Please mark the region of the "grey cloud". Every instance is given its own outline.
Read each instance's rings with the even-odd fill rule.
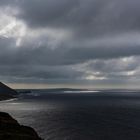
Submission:
[[[115,81],[131,81],[140,79],[140,74],[139,72],[140,68],[139,63],[140,57],[129,57],[131,58],[119,59],[115,59],[104,61],[106,60],[96,60],[88,63],[84,66],[86,70],[84,70],[88,72],[88,75],[93,75],[97,77],[103,77],[107,80],[110,80],[110,82]],[[104,79],[103,81],[105,81]]]
[[[19,0],[11,0],[13,1],[9,0],[1,0],[0,3],[0,7],[7,6],[12,7],[10,6],[14,7],[19,5]],[[21,0],[21,1],[22,1],[23,0]]]
[[[36,65],[19,65],[12,67],[14,66],[1,65],[0,68],[0,72],[3,77],[9,77],[11,79],[19,80],[23,80],[28,81],[28,80],[33,82],[38,80],[41,81],[49,82],[52,81],[55,83],[55,81],[62,80],[60,81],[66,80],[70,81],[70,82],[74,80],[81,79],[81,78],[84,73],[84,72],[71,68],[73,67],[67,66],[68,67],[64,66],[56,67],[52,66]]]
[[[12,4],[10,0],[2,0],[0,3],[1,7],[11,6],[11,9],[18,8],[18,12],[14,15],[16,20],[22,22],[26,26],[28,31],[25,35],[20,37],[21,41],[20,45],[16,46],[18,35],[13,37],[0,37],[0,76],[4,76],[7,80],[11,78],[14,81],[24,81],[32,82],[38,79],[41,79],[46,82],[52,80],[55,82],[63,81],[64,82],[68,81],[71,82],[75,80],[79,83],[83,83],[88,81],[86,78],[87,74],[87,71],[93,72],[101,72],[95,75],[97,78],[104,77],[107,79],[101,80],[91,80],[94,84],[98,84],[106,82],[111,83],[118,81],[120,83],[125,81],[125,79],[132,79],[137,76],[139,79],[139,66],[140,46],[139,37],[140,11],[139,0],[91,0],[25,0],[12,0]],[[53,46],[55,39],[50,40],[48,36],[45,33],[48,29],[52,29],[56,30],[59,29],[63,31],[71,32],[72,34],[69,38],[60,40]],[[132,56],[136,59],[129,63],[123,62],[120,58],[129,57]],[[126,74],[130,71],[137,71],[137,73],[132,76]],[[35,31],[36,34],[30,36],[30,31]],[[86,67],[82,68],[78,65],[82,65],[86,63]],[[43,35],[41,30],[44,30]],[[81,78],[85,79],[80,81]]]
[[[24,19],[27,20],[30,25],[31,23],[31,26],[36,25],[42,26],[46,26],[46,24],[58,24],[59,26],[59,20],[61,25],[61,21],[66,20],[67,20],[65,16],[68,15],[71,10],[72,9],[77,6],[78,1],[72,0],[71,1],[67,0],[62,0],[58,1],[54,0],[40,0],[42,1],[34,0],[29,0],[31,1],[24,0],[26,1],[22,1],[19,6],[21,7],[21,14],[18,16],[22,18],[20,19]]]
[[[100,60],[93,61],[92,63],[87,64],[87,68],[92,71],[92,70],[95,71],[107,73],[116,72],[114,73],[120,72],[124,72],[136,70],[139,66],[139,58],[135,58],[135,59],[131,61],[129,60],[125,62],[126,61],[122,61],[122,59],[114,59],[106,61]]]
[[[115,44],[110,44],[108,43],[104,45],[105,44],[96,44],[92,46],[91,44],[87,46],[84,46],[85,44],[82,46],[81,42],[80,44],[67,42],[67,41],[62,44],[60,42],[57,47],[52,49],[49,44],[45,43],[38,47],[38,45],[36,46],[34,45],[38,44],[38,40],[34,41],[32,40],[28,43],[20,47],[16,47],[16,41],[12,38],[1,38],[0,41],[0,46],[2,51],[0,53],[0,63],[3,64],[11,64],[36,65],[40,64],[45,65],[66,65],[82,63],[87,62],[90,60],[101,59],[108,59],[125,57],[134,56],[139,56],[140,54],[140,49],[139,44],[132,44],[126,43],[126,45],[115,46],[117,45]]]
[[[134,30],[135,31],[139,29],[140,18],[139,11],[140,13],[139,6],[140,2],[137,0],[123,0],[125,1],[120,0],[116,1],[117,0],[85,0],[87,1],[81,0],[59,0],[59,2],[56,0],[40,0],[42,1],[34,0],[26,0],[19,2],[19,6],[21,10],[21,11],[17,17],[23,20],[24,19],[27,24],[31,27],[46,27],[63,28],[72,30],[74,31],[76,36],[94,36],[113,33],[116,32],[123,32],[128,30],[132,31]]]

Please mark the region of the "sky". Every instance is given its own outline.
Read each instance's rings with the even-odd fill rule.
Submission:
[[[140,29],[140,0],[0,0],[0,81],[8,84],[14,88],[39,88],[62,87],[87,88],[140,88]]]

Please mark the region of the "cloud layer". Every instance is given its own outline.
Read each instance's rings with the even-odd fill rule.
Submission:
[[[74,83],[87,85],[90,84],[99,85],[103,86],[106,82],[111,88],[112,84],[116,85],[127,85],[125,84],[131,85],[138,84],[140,80],[140,75],[139,77],[140,69],[139,63],[140,55],[140,30],[139,26],[140,22],[140,4],[139,0],[86,0],[39,0],[12,0],[12,4],[10,0],[0,0],[0,48],[0,77],[3,81],[11,83],[22,83],[26,82],[31,83],[36,83],[40,82],[43,83],[62,84],[66,83],[70,85]]]

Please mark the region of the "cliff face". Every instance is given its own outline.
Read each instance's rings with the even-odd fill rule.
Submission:
[[[14,119],[8,114],[3,112],[0,112],[0,140],[42,140],[37,134],[33,128],[21,125]]]
[[[0,100],[3,100],[13,98],[17,95],[17,92],[14,90],[10,88],[4,84],[0,82]]]

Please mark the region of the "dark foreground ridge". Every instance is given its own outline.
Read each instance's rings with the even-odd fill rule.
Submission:
[[[0,83],[0,100],[5,100],[9,99],[14,98],[16,97],[18,93],[13,89],[12,89],[1,82]]]
[[[40,138],[33,128],[21,125],[14,119],[8,114],[3,112],[0,112],[0,140],[44,140]]]

